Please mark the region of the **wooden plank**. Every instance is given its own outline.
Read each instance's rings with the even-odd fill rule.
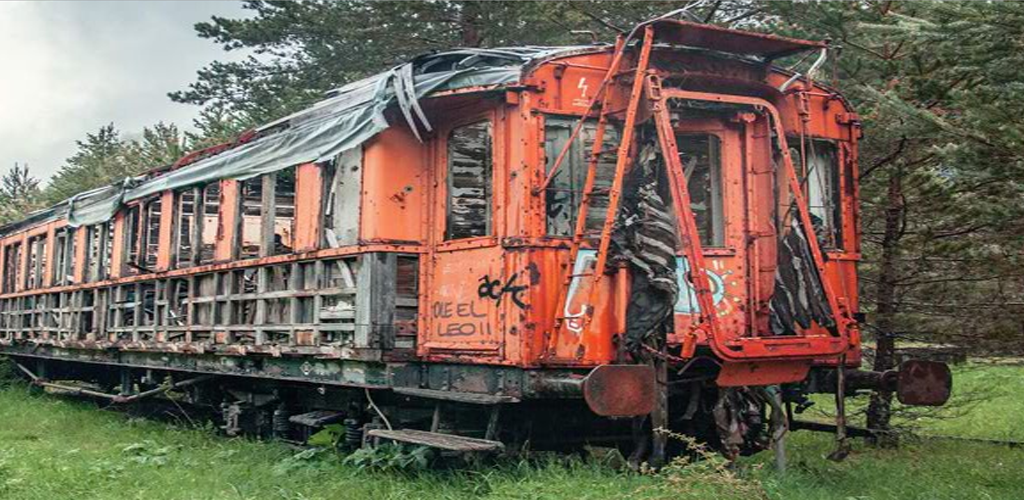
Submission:
[[[362,254],[357,283],[356,306],[356,324],[358,325],[354,341],[356,347],[375,347],[387,348],[393,344],[393,330],[395,307],[395,298],[396,254],[379,252]]]
[[[461,452],[487,452],[500,451],[504,449],[503,443],[496,441],[445,434],[410,429],[396,430],[374,429],[368,432],[369,437],[387,440],[422,445],[445,450]]]
[[[508,396],[488,394],[459,392],[430,389],[406,387],[394,387],[393,391],[398,394],[430,399],[449,401],[469,404],[486,405],[513,403],[521,401],[514,397]]]

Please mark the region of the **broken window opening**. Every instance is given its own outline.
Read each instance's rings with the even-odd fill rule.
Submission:
[[[802,172],[802,185],[807,201],[807,206],[815,234],[821,247],[827,249],[837,249],[842,247],[840,166],[838,148],[835,141],[811,138],[805,141],[805,149],[807,153],[806,171]],[[799,170],[804,166],[801,157],[799,137],[788,137],[787,141],[790,146],[791,156],[795,167]]]
[[[86,268],[85,282],[91,282],[102,280],[103,276],[105,238],[106,232],[105,223],[96,224],[87,227],[86,232]]]
[[[21,254],[22,246],[20,242],[10,244],[6,247],[4,255],[4,268],[3,293],[12,293],[18,290],[18,286],[21,275]]]
[[[242,205],[239,258],[244,259],[255,258],[261,255],[263,220],[263,176],[244,180],[241,185],[241,201]]]
[[[275,180],[273,198],[273,238],[272,255],[292,253],[294,248],[295,220],[296,167],[289,167],[272,174]]]
[[[121,273],[124,275],[134,275],[139,274],[139,266],[140,248],[142,237],[142,217],[143,213],[140,205],[135,205],[127,209],[124,218],[124,235],[123,250],[125,257],[123,261]]]
[[[192,266],[195,260],[196,207],[197,191],[194,187],[176,193],[175,198],[176,205],[175,216],[176,237],[174,246],[175,250],[175,267],[180,268]]]
[[[217,235],[219,230],[220,220],[220,182],[215,182],[207,185],[202,191],[203,203],[202,217],[200,223],[201,240],[199,260],[200,265],[213,262],[215,258]]]
[[[493,167],[492,156],[492,129],[490,121],[482,121],[453,129],[448,137],[447,188],[446,240],[491,236]]]
[[[149,273],[154,272],[157,266],[160,247],[160,228],[162,213],[162,198],[158,196],[151,199],[145,203],[145,210],[144,231],[142,248],[143,252],[141,262],[142,272]]]
[[[588,171],[589,161],[597,129],[597,120],[588,120],[566,155],[545,192],[547,234],[553,236],[570,236],[574,234]],[[594,189],[587,213],[586,230],[595,231],[602,227],[606,216],[608,203],[607,190],[612,184],[616,167],[617,149],[620,138],[619,130],[609,124],[606,128],[595,173]],[[545,143],[546,169],[549,174],[558,156],[567,142],[578,119],[554,116],[545,118]]]
[[[699,235],[700,242],[703,247],[724,247],[724,230],[723,191],[721,161],[721,142],[718,136],[711,134],[678,134],[676,138],[680,159],[684,170],[692,211]]]
[[[76,250],[74,229],[69,227],[65,227],[55,231],[54,246],[54,258],[53,265],[51,269],[51,279],[54,286],[60,286],[72,283],[73,279],[75,248]]]
[[[43,273],[46,265],[47,235],[39,235],[28,240],[29,259],[28,264],[26,289],[30,289],[41,288],[43,281]]]

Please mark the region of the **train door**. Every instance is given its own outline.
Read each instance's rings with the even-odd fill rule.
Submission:
[[[749,159],[744,142],[743,124],[731,117],[705,117],[686,119],[685,115],[675,123],[676,141],[691,200],[691,207],[704,256],[719,331],[735,335],[745,335],[751,327],[750,304],[751,269],[749,245],[748,180]],[[690,270],[687,260],[679,251],[676,266],[679,294],[674,307],[676,332],[687,331],[691,322],[698,320],[700,313],[696,291],[685,277]]]
[[[516,276],[506,276],[503,250],[498,243],[498,202],[502,197],[501,183],[497,182],[500,147],[495,128],[495,113],[486,113],[456,122],[437,135],[434,159],[434,200],[431,204],[431,240],[425,290],[430,305],[425,312],[419,355],[472,357],[495,360],[503,357],[503,309],[510,304],[524,301]]]

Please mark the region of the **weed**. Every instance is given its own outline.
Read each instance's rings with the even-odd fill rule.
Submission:
[[[368,469],[380,471],[407,472],[426,469],[430,464],[433,457],[433,452],[430,448],[423,446],[413,446],[396,443],[386,443],[378,446],[358,449],[346,457],[342,463],[355,467],[357,470]]]

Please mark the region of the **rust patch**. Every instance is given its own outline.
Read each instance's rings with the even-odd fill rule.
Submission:
[[[598,415],[610,417],[626,417],[646,415],[653,412],[657,388],[654,367],[647,365],[603,365],[592,370],[583,383],[584,398],[591,410]]]
[[[952,374],[947,364],[941,362],[918,360],[910,360],[900,364],[899,377],[897,383],[897,397],[900,402],[907,405],[930,406],[940,406],[946,403],[951,395],[952,383]]]

